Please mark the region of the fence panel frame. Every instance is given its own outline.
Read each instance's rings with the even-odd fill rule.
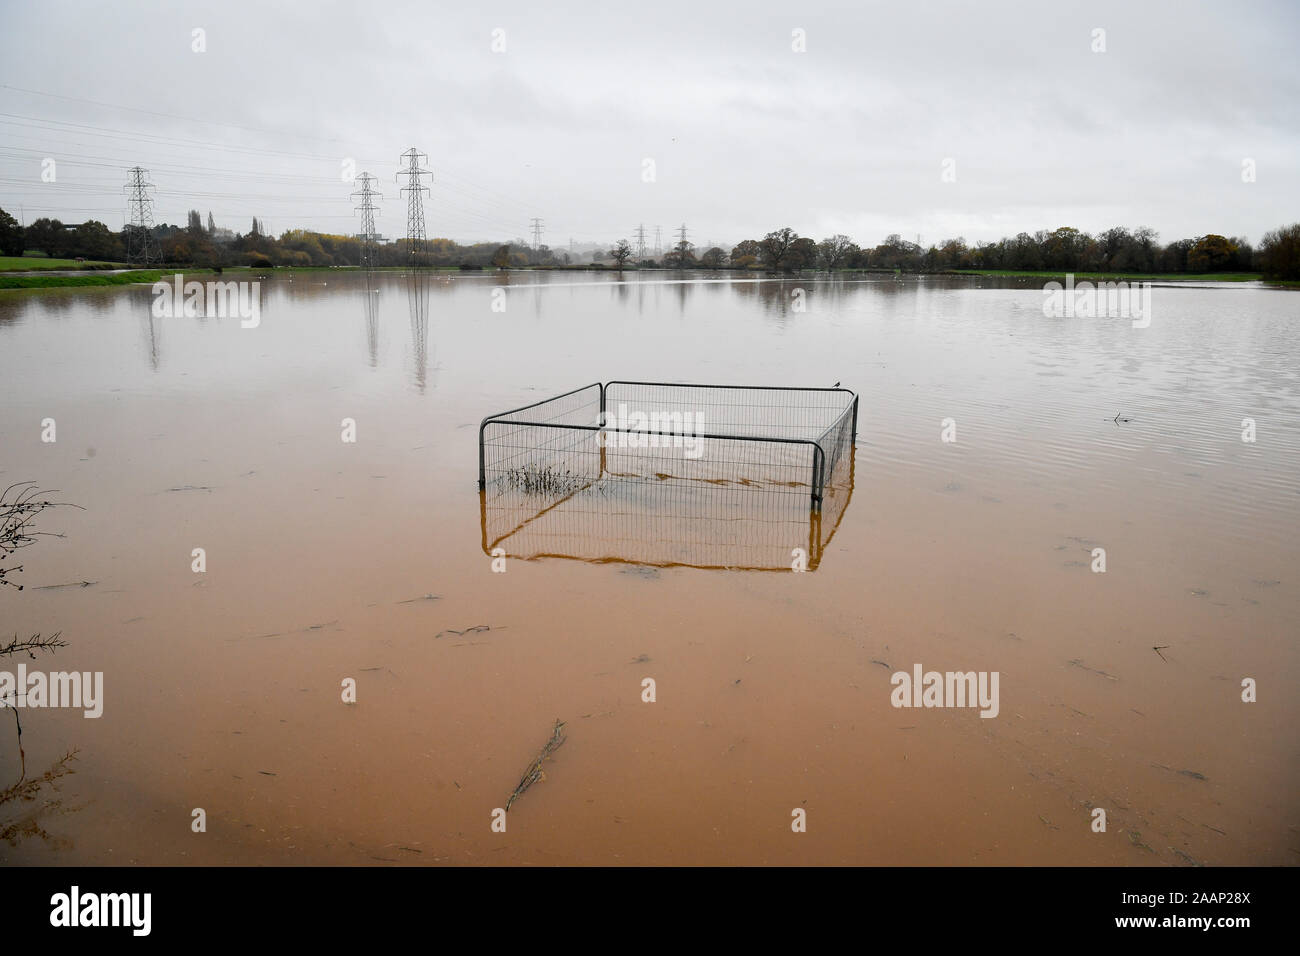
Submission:
[[[811,388],[787,386],[713,384],[613,380],[606,382],[594,382],[511,410],[490,415],[482,420],[479,427],[479,492],[486,492],[485,432],[489,425],[496,424],[523,426],[530,425],[595,432],[608,432],[637,435],[684,436],[682,432],[655,431],[607,426],[607,391],[610,386],[621,385],[656,388],[730,389],[752,391],[772,391],[802,393],[842,393],[852,398],[817,439],[719,433],[692,433],[690,437],[728,441],[746,441],[811,445],[813,458],[811,481],[810,509],[815,512],[820,511],[825,491],[827,450],[824,444],[829,436],[842,427],[845,417],[851,413],[852,423],[848,439],[850,454],[856,441],[859,395],[843,387]],[[518,414],[593,388],[599,389],[599,416],[597,424],[589,425],[531,421],[513,418]]]

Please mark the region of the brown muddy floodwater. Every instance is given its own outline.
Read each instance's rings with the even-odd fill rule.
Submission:
[[[1300,861],[1297,623],[1300,613],[1300,295],[1248,285],[1154,287],[1148,328],[1124,318],[1045,318],[1040,284],[960,280],[679,281],[667,274],[435,275],[414,295],[401,275],[298,273],[264,281],[257,328],[230,317],[153,318],[149,287],[0,294],[0,484],[30,480],[85,508],[46,511],[37,528],[54,533],[21,552],[25,590],[0,589],[0,635],[61,632],[69,646],[26,667],[103,673],[103,716],[63,708],[21,711],[29,777],[76,748],[75,773],[0,807],[0,859],[13,863],[896,864],[1295,864]],[[484,416],[611,379],[853,388],[861,397],[851,496],[809,574],[764,570],[721,556],[707,524],[666,540],[676,558],[647,558],[596,520],[551,526],[550,541],[506,542],[506,573],[493,573],[478,490],[478,423]],[[927,670],[999,673],[999,710],[892,707],[892,673]],[[505,834],[491,825],[560,717],[568,739],[510,810]],[[0,786],[20,772],[10,713],[0,713]],[[1106,832],[1093,832],[1093,808],[1107,811]],[[795,809],[806,810],[806,833],[791,832]],[[206,811],[206,833],[191,831],[195,808]],[[355,420],[356,442],[342,441],[342,420]],[[1244,679],[1256,681],[1256,702],[1242,702]]]

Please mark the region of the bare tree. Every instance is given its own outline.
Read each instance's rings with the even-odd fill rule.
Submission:
[[[607,253],[608,257],[614,260],[617,269],[622,270],[633,251],[630,243],[626,240],[620,240],[616,246]]]

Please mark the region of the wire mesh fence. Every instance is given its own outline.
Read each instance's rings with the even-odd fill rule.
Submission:
[[[801,439],[817,441],[847,408],[854,406],[856,397],[851,391],[837,388],[829,389],[674,384],[614,381],[604,385],[607,423],[629,427],[638,420],[638,412],[650,422],[683,420],[698,432],[767,439]]]
[[[645,564],[788,569],[800,548],[809,568],[815,568],[851,496],[857,396],[844,389],[803,389],[613,382],[592,385],[485,419],[480,428],[480,480],[484,549],[521,557],[564,556],[596,561],[619,560]]]

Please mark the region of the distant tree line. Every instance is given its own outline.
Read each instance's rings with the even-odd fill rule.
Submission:
[[[961,237],[925,247],[893,234],[874,247],[862,247],[843,234],[816,241],[787,227],[738,243],[729,253],[716,246],[700,252],[684,239],[658,259],[643,259],[634,264],[669,268],[748,269],[782,272],[848,269],[935,272],[966,269],[1130,274],[1171,273],[1261,272],[1268,278],[1300,280],[1300,226],[1300,222],[1266,233],[1256,249],[1244,238],[1212,234],[1160,244],[1154,229],[1115,227],[1093,235],[1068,226],[970,245]],[[189,211],[186,226],[158,225],[149,234],[160,262],[170,265],[219,266],[360,266],[363,246],[357,237],[292,229],[274,238],[256,217],[245,234],[217,227],[210,211],[205,222],[198,210]],[[77,258],[121,262],[127,257],[127,232],[114,232],[98,221],[67,225],[56,219],[39,218],[24,229],[10,214],[0,209],[0,254],[17,255],[31,249],[55,258]],[[569,265],[570,256],[542,246],[534,248],[522,240],[461,245],[447,238],[429,239],[420,255],[421,265],[470,268]],[[413,250],[406,239],[374,246],[373,266],[411,265]],[[622,240],[604,256],[621,269],[634,258],[630,244]]]
[[[873,248],[860,247],[845,235],[836,235],[816,242],[787,227],[738,244],[730,251],[729,267],[785,272],[812,269],[858,269],[936,272],[955,270],[986,270],[1118,273],[1130,274],[1173,273],[1260,272],[1269,278],[1300,279],[1300,223],[1266,233],[1257,249],[1244,238],[1210,234],[1160,245],[1157,232],[1147,227],[1114,227],[1094,236],[1070,226],[970,245],[962,238],[945,240],[928,248],[893,234]]]
[[[320,233],[299,229],[288,230],[277,238],[268,234],[256,216],[245,234],[217,227],[210,211],[205,224],[199,210],[190,210],[185,227],[161,223],[149,231],[155,261],[168,265],[189,265],[202,267],[251,265],[259,267],[360,266],[363,243],[355,236]],[[26,251],[40,252],[52,258],[75,258],[126,263],[128,254],[128,228],[116,233],[97,220],[68,225],[56,219],[38,218],[24,229],[10,214],[0,208],[0,254],[19,257]],[[437,237],[428,241],[420,252],[420,265],[476,268],[567,264],[568,254],[554,254],[547,246],[532,248],[521,240],[514,243],[489,242],[465,245]],[[412,246],[405,238],[375,245],[371,264],[381,267],[411,265]]]

